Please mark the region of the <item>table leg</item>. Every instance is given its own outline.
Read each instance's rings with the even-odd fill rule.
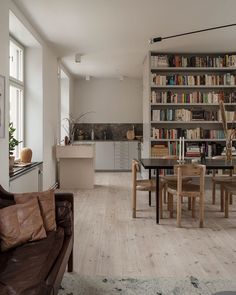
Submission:
[[[156,169],[156,223],[159,224],[159,169]]]
[[[149,206],[151,206],[151,191],[149,191]],[[151,169],[149,169],[149,181],[151,178]]]

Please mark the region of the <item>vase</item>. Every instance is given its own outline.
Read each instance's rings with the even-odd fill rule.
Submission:
[[[14,163],[15,160],[15,156],[9,156],[9,171],[13,171]]]
[[[31,163],[32,155],[32,150],[29,148],[23,148],[20,153],[20,161],[23,163]]]
[[[226,140],[226,159],[227,161],[231,161],[232,159],[232,140],[228,140],[227,142]]]

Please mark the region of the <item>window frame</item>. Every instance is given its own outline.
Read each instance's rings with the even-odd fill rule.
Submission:
[[[20,157],[19,156],[19,148],[24,146],[24,140],[25,142],[24,135],[24,129],[25,123],[24,119],[25,109],[25,60],[24,62],[25,56],[25,47],[14,38],[15,37],[10,36],[9,39],[9,96],[10,94],[10,87],[14,87],[20,89],[22,92],[22,103],[21,110],[20,114],[17,114],[22,118],[21,127],[22,131],[21,129],[22,138],[17,139],[21,141],[23,141],[15,148],[16,158]],[[10,50],[11,42],[21,49],[22,51],[22,82],[21,80],[11,76],[10,73],[10,58],[11,58],[10,54]],[[10,120],[10,105],[9,107],[9,122]],[[10,96],[9,98],[9,104],[10,102]]]

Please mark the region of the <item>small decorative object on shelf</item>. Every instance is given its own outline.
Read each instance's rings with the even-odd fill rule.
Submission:
[[[27,147],[23,148],[20,152],[20,162],[25,163],[31,163],[32,157],[32,150],[29,148],[25,148]]]
[[[201,162],[203,165],[206,161],[206,151],[205,146],[203,143],[199,146],[200,150],[200,154]]]
[[[69,144],[69,140],[68,136],[65,136],[64,139],[64,144],[67,145]]]

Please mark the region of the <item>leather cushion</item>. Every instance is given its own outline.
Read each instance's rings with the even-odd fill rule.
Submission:
[[[18,204],[22,204],[33,198],[38,199],[42,217],[43,219],[44,226],[46,230],[47,231],[51,231],[56,230],[55,208],[55,198],[54,191],[52,190],[47,190],[49,191],[28,193],[16,194],[14,196],[15,202]]]
[[[47,238],[39,241],[28,243],[14,249],[12,249],[4,253],[0,253],[0,295],[14,295],[18,294],[23,295],[36,295],[50,294],[45,291],[50,287],[45,284],[45,282],[62,248],[64,240],[64,230],[58,227],[57,231],[49,232]]]
[[[26,203],[9,206],[0,210],[0,232],[1,246],[1,250],[4,251],[22,244],[28,241],[33,241],[45,238],[46,237],[46,233],[43,225],[43,221],[41,215],[38,203],[36,199],[32,199]]]

